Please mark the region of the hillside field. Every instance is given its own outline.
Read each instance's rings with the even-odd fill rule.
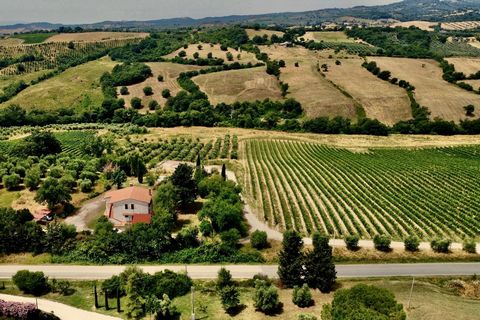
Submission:
[[[301,103],[305,111],[307,117],[332,116],[341,116],[352,119],[356,118],[357,114],[355,103],[352,99],[346,96],[337,89],[326,79],[322,75],[318,70],[320,56],[314,52],[300,47],[288,48],[276,45],[261,47],[261,51],[267,53],[271,59],[278,60],[283,59],[286,63],[286,67],[281,69],[280,80],[289,84],[289,93],[286,98],[293,98]],[[299,66],[295,67],[297,61]]]
[[[108,58],[103,58],[98,60],[93,61],[68,69],[59,75],[29,87],[7,102],[0,105],[0,108],[12,104],[17,104],[27,109],[37,108],[46,110],[53,109],[57,109],[63,107],[80,109],[94,105],[100,105],[103,99],[103,94],[100,87],[100,78],[103,73],[111,71],[116,64]]]
[[[460,21],[458,22],[451,22],[443,23],[441,24],[441,28],[445,30],[452,30],[456,31],[461,30],[465,30],[474,29],[480,27],[480,21]]]
[[[53,35],[46,39],[46,42],[93,42],[113,40],[131,39],[146,38],[150,33],[142,32],[83,32],[81,33],[62,33]]]
[[[278,35],[276,36],[281,37],[285,34],[284,33],[280,31],[276,31],[264,29],[257,30],[253,29],[246,29],[247,35],[248,35],[250,39],[252,39],[256,36],[258,36],[262,37],[265,35],[267,35],[269,39],[270,39],[272,35]]]
[[[350,234],[358,234],[365,238],[371,238],[377,234],[386,234],[401,241],[406,235],[415,234],[425,240],[443,236],[459,240],[466,236],[479,237],[480,223],[477,216],[480,209],[480,182],[477,178],[480,173],[480,146],[424,149],[369,149],[354,151],[315,143],[278,139],[246,140],[242,154],[245,174],[245,190],[251,204],[256,208],[258,215],[274,227],[281,230],[296,230],[308,233],[318,230],[337,238]]]
[[[392,125],[401,120],[407,120],[411,118],[411,108],[409,99],[405,90],[380,79],[375,76],[362,67],[363,59],[340,59],[341,64],[336,66],[335,59],[320,60],[320,64],[328,64],[328,72],[323,72],[326,77],[353,97],[353,99],[361,105],[365,111],[367,117],[378,120],[388,125]]]
[[[134,97],[142,98],[142,103],[145,109],[148,105],[149,101],[155,100],[162,106],[166,103],[166,99],[162,97],[162,91],[165,89],[169,89],[172,96],[175,96],[181,89],[177,81],[178,76],[183,72],[197,70],[201,69],[201,67],[189,65],[184,65],[165,62],[146,63],[152,69],[153,76],[138,84],[127,86],[129,94],[125,95],[118,95],[125,100],[127,106],[131,105],[130,100]],[[146,97],[142,89],[147,86],[153,87],[153,95]],[[159,74],[164,77],[164,81],[159,83],[158,79]],[[117,90],[120,91],[120,86]]]
[[[462,72],[467,76],[474,74],[480,71],[480,58],[457,57],[456,57],[452,58],[447,58],[446,60],[450,63],[454,65],[457,72]]]
[[[299,38],[304,38],[305,41],[314,41],[319,42],[323,41],[328,42],[342,42],[353,43],[357,42],[353,39],[348,37],[344,32],[338,31],[309,31]]]
[[[184,51],[187,53],[186,58],[193,58],[194,53],[198,52],[200,58],[204,58],[206,59],[209,53],[212,53],[213,58],[218,58],[223,59],[225,63],[229,64],[230,63],[238,62],[242,64],[252,63],[253,64],[260,62],[256,58],[254,54],[249,52],[234,49],[229,47],[227,51],[222,51],[220,45],[217,44],[201,43],[199,44],[195,44],[189,45],[187,49],[182,48],[177,50],[170,54],[165,56],[165,58],[173,58],[178,56],[179,52]],[[233,61],[228,61],[226,55],[229,51],[233,56]],[[202,48],[201,50],[197,49],[200,44]]]
[[[391,27],[399,27],[408,28],[412,26],[416,27],[422,30],[429,31],[434,31],[433,27],[435,27],[436,23],[428,21],[406,21],[404,22],[397,22],[391,25]]]
[[[29,83],[33,80],[36,79],[42,75],[47,73],[51,70],[40,70],[42,71],[30,72],[32,73],[27,73],[16,75],[0,75],[0,94],[4,93],[3,92],[3,88],[4,88],[11,84],[20,81],[24,80],[23,81],[28,84]]]
[[[368,59],[377,63],[381,70],[386,70],[391,71],[393,77],[407,81],[416,87],[415,93],[415,97],[418,103],[423,106],[428,107],[431,113],[431,118],[439,117],[445,120],[458,122],[462,119],[465,119],[465,112],[463,107],[470,104],[476,105],[480,105],[480,96],[474,92],[469,92],[449,83],[442,78],[442,70],[434,60],[422,59],[394,58],[386,57],[372,57]]]
[[[276,77],[267,74],[264,66],[257,68],[219,72],[202,75],[193,78],[193,81],[199,85],[201,90],[207,94],[211,103],[214,105],[221,103],[231,104],[235,102],[253,101],[269,99],[274,100],[278,100],[282,99],[281,92],[279,88],[279,83]]]

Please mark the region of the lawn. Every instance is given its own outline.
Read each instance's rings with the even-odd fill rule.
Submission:
[[[24,40],[23,44],[32,44],[41,43],[48,39],[49,38],[57,34],[57,33],[52,32],[50,33],[32,33],[18,34],[11,37],[16,38]]]
[[[14,201],[18,199],[20,196],[20,192],[18,191],[8,191],[4,188],[3,188],[1,189],[0,190],[0,207],[10,207]]]

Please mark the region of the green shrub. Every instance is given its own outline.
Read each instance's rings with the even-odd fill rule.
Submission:
[[[414,252],[418,251],[419,245],[420,245],[420,241],[418,237],[414,236],[408,236],[404,241],[404,246],[406,251]]]
[[[473,239],[465,239],[463,243],[463,249],[465,252],[474,254],[477,252],[476,247],[477,245],[475,240]]]
[[[292,299],[292,302],[299,307],[304,308],[311,306],[313,304],[312,295],[310,291],[310,289],[307,284],[305,284],[301,287],[294,287]]]
[[[124,87],[121,87],[120,92],[121,95],[127,95],[129,94],[129,90],[128,89],[126,86],[122,86]]]
[[[43,272],[31,272],[27,270],[19,270],[12,278],[14,284],[23,292],[27,294],[31,294],[37,296],[47,293],[50,289],[48,282],[48,278],[44,274]]]
[[[280,311],[282,305],[279,300],[279,296],[276,288],[275,288],[270,284],[264,281],[260,280],[256,280],[255,285],[254,303],[254,307],[258,310],[266,314],[274,314]]]
[[[375,249],[380,250],[378,251],[388,252],[392,249],[390,247],[391,243],[391,238],[385,235],[375,235],[373,239]]]
[[[87,179],[85,179],[81,181],[79,185],[80,187],[81,192],[86,193],[88,193],[92,191],[93,185],[91,181]]]
[[[120,277],[116,275],[115,275],[110,278],[102,282],[101,287],[103,293],[107,292],[109,297],[112,298],[116,297],[117,293],[117,290],[120,296],[124,296],[126,294],[124,284],[123,286],[122,281]]]
[[[435,239],[431,241],[431,248],[434,252],[441,253],[449,253],[450,251],[450,246],[452,242],[450,239]]]
[[[224,268],[221,268],[218,273],[217,275],[216,288],[218,292],[226,287],[235,285],[234,284],[230,271]]]
[[[359,248],[359,243],[358,245],[360,238],[358,235],[349,235],[344,239],[347,249],[353,251],[357,251]]]
[[[240,305],[240,295],[238,289],[234,286],[227,286],[220,291],[220,295],[221,301],[222,306],[227,313],[233,313],[237,310]]]
[[[17,174],[13,174],[9,175],[5,175],[2,179],[3,185],[8,191],[12,190],[16,188],[20,185],[21,181],[21,179],[19,175]]]
[[[141,99],[137,97],[133,97],[131,100],[131,104],[132,108],[137,109],[141,109],[142,107],[142,101]]]
[[[171,93],[169,89],[164,89],[161,94],[162,94],[162,97],[166,99],[170,98],[171,97]]]
[[[233,248],[237,247],[241,238],[240,232],[236,229],[230,229],[230,230],[222,232],[220,236],[222,241],[224,244]]]
[[[153,91],[152,87],[148,86],[147,86],[143,88],[143,91],[146,96],[150,96],[153,95]]]
[[[199,228],[199,229],[203,236],[208,237],[212,234],[213,230],[213,228],[210,222],[206,220],[204,220],[200,223]]]
[[[263,231],[255,230],[251,235],[251,239],[250,239],[252,247],[258,249],[263,249],[267,247],[268,246],[267,233]]]

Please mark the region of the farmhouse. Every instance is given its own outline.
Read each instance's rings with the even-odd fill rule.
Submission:
[[[106,206],[104,215],[113,223],[115,227],[123,227],[127,225],[139,223],[150,223],[153,214],[152,205],[152,193],[150,189],[132,186],[127,188],[108,192],[105,196]]]

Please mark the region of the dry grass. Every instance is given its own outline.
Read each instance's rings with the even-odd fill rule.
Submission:
[[[474,89],[475,90],[476,90],[480,91],[480,80],[466,80],[462,81],[464,82],[471,85]]]
[[[446,120],[458,122],[462,119],[465,119],[465,112],[463,107],[470,104],[476,105],[480,105],[480,96],[476,94],[462,89],[453,84],[451,84],[442,79],[443,72],[435,60],[421,59],[395,58],[383,57],[373,57],[368,59],[376,61],[382,70],[388,70],[392,72],[392,76],[408,81],[416,87],[415,94],[417,102],[423,106],[428,107],[431,113],[431,118],[439,117]]]
[[[207,58],[208,53],[212,53],[213,58],[219,58],[224,59],[225,63],[229,63],[238,62],[244,64],[250,63],[254,64],[259,62],[256,58],[254,54],[245,51],[228,48],[228,51],[222,51],[219,44],[215,44],[215,45],[207,43],[202,43],[196,44],[189,45],[187,49],[182,48],[164,57],[173,58],[177,56],[180,51],[185,51],[187,55],[187,58],[193,58],[194,53],[198,52],[201,58]],[[234,57],[233,61],[228,61],[226,55],[229,51]],[[200,44],[202,46],[202,50],[197,49]]]
[[[355,102],[343,94],[337,89],[326,79],[322,75],[317,69],[321,55],[312,51],[300,47],[288,48],[281,46],[273,45],[275,46],[261,47],[261,50],[269,55],[271,59],[279,60],[282,59],[286,61],[286,67],[281,69],[281,73],[280,80],[289,84],[290,88],[287,97],[295,99],[301,103],[305,111],[307,117],[334,116],[341,116],[352,119],[356,118],[356,113]],[[295,62],[299,62],[299,67],[295,67]]]
[[[146,63],[152,69],[153,76],[141,83],[133,85],[127,87],[129,91],[129,95],[119,96],[126,100],[126,105],[130,107],[130,100],[134,97],[142,98],[142,102],[144,111],[148,110],[148,104],[151,100],[155,100],[162,106],[166,103],[166,99],[162,97],[162,91],[165,89],[169,89],[173,97],[182,90],[177,81],[178,76],[183,72],[198,70],[202,67],[188,65],[184,65],[165,62],[160,62],[158,63]],[[147,86],[153,87],[153,95],[146,97],[142,89]],[[164,77],[164,81],[159,83],[158,79],[159,74]],[[119,92],[121,88],[117,88]]]
[[[275,77],[267,74],[265,66],[260,68],[227,71],[207,74],[193,78],[194,82],[198,84],[201,90],[207,94],[211,103],[215,105],[221,103],[225,103],[230,104],[236,102],[252,101],[268,99],[274,100],[278,100],[282,99],[278,81]]]
[[[445,30],[463,30],[474,29],[480,27],[480,21],[463,21],[459,22],[455,22],[443,23],[441,24],[441,28]]]
[[[140,33],[134,32],[85,32],[83,33],[63,33],[55,35],[47,39],[46,42],[71,42],[69,41],[78,42],[94,42],[114,40],[134,39],[141,38],[145,38],[150,34],[144,32]]]
[[[309,41],[322,42],[322,41],[329,42],[348,42],[352,43],[357,42],[353,39],[348,37],[344,32],[340,31],[310,31],[305,33],[301,38],[304,38],[305,41]]]
[[[103,73],[111,71],[116,64],[108,58],[103,58],[98,60],[92,61],[67,70],[59,75],[29,87],[13,98],[0,106],[0,108],[12,104],[17,104],[27,109],[37,108],[45,110],[49,110],[64,107],[74,108],[78,110],[95,105],[100,105],[103,98],[103,94],[100,87],[100,78]]]
[[[258,36],[262,37],[265,35],[267,35],[269,39],[273,36],[271,35],[276,35],[279,37],[283,37],[284,33],[280,31],[276,31],[263,29],[258,30],[250,29],[246,29],[247,35],[248,35],[250,39],[252,39],[256,36]]]
[[[409,21],[405,22],[397,22],[391,25],[391,27],[402,27],[407,28],[413,26],[414,26],[422,30],[429,31],[434,31],[433,27],[436,25],[437,25],[437,23],[426,21]]]
[[[457,57],[456,57],[452,58],[448,58],[446,59],[449,63],[454,65],[457,72],[462,72],[467,76],[477,73],[480,69],[480,58]]]
[[[480,135],[465,136],[465,135],[450,136],[422,135],[391,135],[387,137],[380,137],[361,135],[334,135],[299,133],[287,133],[283,132],[233,128],[182,127],[174,128],[149,128],[149,134],[133,136],[132,140],[158,141],[159,139],[182,138],[199,138],[201,142],[207,142],[213,139],[222,138],[228,133],[237,135],[240,141],[248,139],[287,139],[318,143],[333,146],[350,149],[387,148],[410,148],[433,147],[458,146],[471,145],[480,145]]]
[[[377,78],[361,66],[363,59],[341,59],[341,65],[335,65],[335,59],[326,59],[321,61],[321,65],[325,63],[329,66],[329,71],[324,73],[326,77],[351,95],[364,109],[367,117],[376,119],[388,125],[393,125],[399,121],[411,118],[411,111],[410,102],[404,89]]]
[[[16,38],[12,38],[10,37],[8,38],[0,39],[0,46],[6,46],[4,47],[11,46],[17,46],[21,45],[24,41],[24,40]]]

